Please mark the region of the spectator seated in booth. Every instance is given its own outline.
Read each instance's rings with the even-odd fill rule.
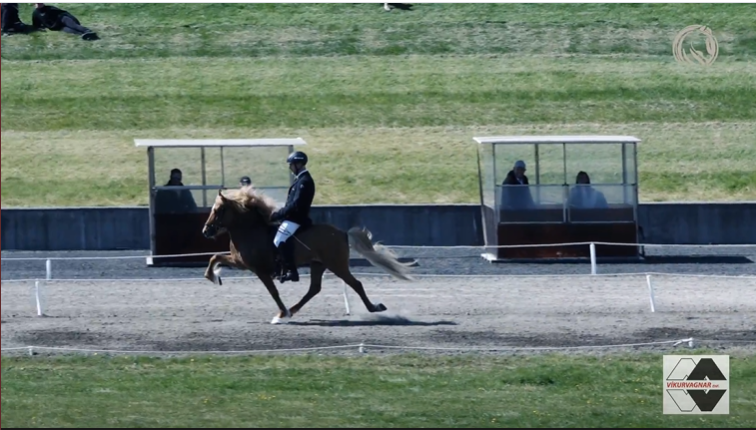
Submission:
[[[36,3],[32,17],[34,28],[44,28],[53,31],[60,31],[79,36],[84,40],[90,41],[99,40],[98,35],[90,29],[83,27],[77,18],[67,11],[53,6],[48,6],[43,3]]]
[[[197,211],[197,205],[190,190],[182,189],[184,190],[159,190],[156,195],[156,208],[155,212],[160,214],[171,213],[189,213]],[[170,179],[165,185],[166,187],[171,186],[185,186],[182,182],[182,171],[176,168],[171,171]]]
[[[513,170],[509,171],[505,179],[502,184],[501,197],[501,201],[502,209],[532,209],[535,205],[529,187],[529,181],[525,174],[526,170],[526,165],[524,161],[518,160],[514,165]]]
[[[22,22],[19,16],[19,7],[18,3],[3,3],[0,9],[1,21],[1,31],[3,35],[22,34],[28,34],[37,31],[44,31],[44,30],[35,28],[34,26],[28,25]]]
[[[590,185],[590,177],[586,172],[582,171],[577,174],[576,181],[577,185],[570,190],[569,205],[574,208],[581,209],[604,209],[609,207],[605,196]]]

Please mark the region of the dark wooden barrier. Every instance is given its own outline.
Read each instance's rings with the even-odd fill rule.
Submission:
[[[229,235],[223,235],[215,239],[205,238],[201,232],[210,212],[210,208],[206,210],[194,213],[174,214],[158,214],[154,215],[155,229],[155,248],[154,255],[173,255],[217,252],[221,253],[229,251]],[[209,256],[168,257],[153,257],[153,265],[189,265],[193,266],[206,265],[210,258]]]
[[[594,242],[638,243],[638,236],[633,207],[628,205],[615,205],[602,209],[568,209],[566,214],[562,205],[549,205],[527,210],[501,210],[499,224],[496,232],[498,245],[522,245]],[[591,249],[586,245],[559,246],[516,248],[500,248],[497,252],[497,259],[589,258]],[[599,257],[639,257],[639,247],[624,246],[597,245],[596,250]]]
[[[548,244],[587,242],[637,243],[637,230],[635,222],[625,223],[553,223],[511,224],[500,223],[497,232],[499,245]],[[590,250],[588,245],[563,245],[559,246],[512,248],[498,248],[497,258],[502,259],[576,258],[590,257]],[[639,257],[639,247],[633,246],[596,245],[596,252],[599,257]]]

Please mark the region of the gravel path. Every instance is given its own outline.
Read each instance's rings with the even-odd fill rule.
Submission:
[[[740,347],[756,351],[756,278],[708,278],[684,275],[756,276],[756,247],[671,247],[647,249],[647,263],[598,264],[599,277],[591,277],[589,263],[557,264],[490,264],[482,259],[477,249],[404,248],[396,250],[400,256],[418,258],[417,275],[472,275],[476,277],[421,277],[414,283],[392,280],[373,267],[355,267],[373,301],[387,304],[388,312],[368,315],[354,293],[350,291],[352,316],[345,316],[341,282],[329,275],[322,293],[287,325],[273,326],[269,323],[277,309],[259,280],[231,278],[252,274],[226,270],[224,286],[216,286],[201,278],[204,268],[148,268],[143,258],[120,260],[90,259],[105,256],[145,256],[148,252],[114,252],[108,253],[62,252],[56,253],[2,252],[2,347],[42,346],[47,347],[156,351],[214,351],[316,348],[360,343],[407,347],[450,348],[439,353],[459,353],[466,348],[569,347],[664,341],[688,338],[715,340],[712,346]],[[45,258],[79,257],[84,259],[52,261],[53,282],[43,284],[42,297],[46,318],[37,318],[33,281],[15,282],[8,280],[45,278]],[[305,292],[309,279],[303,276],[301,284],[279,286],[286,304],[292,306]],[[644,272],[679,273],[653,276],[657,311],[652,314]],[[357,348],[325,350],[321,353],[354,354]],[[401,350],[371,348],[374,354]],[[7,258],[43,258],[35,261],[14,261]],[[605,276],[618,273],[639,274],[632,276]]]
[[[663,341],[689,338],[717,341],[724,345],[756,350],[756,278],[712,278],[689,276],[653,276],[657,312],[651,313],[646,276],[537,276],[518,278],[495,276],[463,277],[424,277],[415,282],[396,281],[384,276],[361,276],[372,302],[383,302],[389,310],[381,314],[367,314],[355,294],[350,291],[352,316],[345,316],[341,282],[331,276],[325,280],[323,292],[287,325],[269,325],[277,309],[259,281],[229,278],[236,273],[226,271],[223,287],[205,281],[159,280],[54,281],[43,285],[43,306],[48,318],[36,318],[33,282],[2,282],[2,348],[34,346],[137,351],[214,351],[292,349],[360,344],[457,349],[441,353],[462,353],[467,348],[542,347],[567,347]],[[309,278],[304,276],[300,285],[286,284],[279,288],[287,305],[292,306],[305,291]],[[357,354],[357,347],[343,350],[334,349],[322,353]],[[152,269],[151,274],[167,279],[165,269]],[[374,354],[400,350],[369,348]]]

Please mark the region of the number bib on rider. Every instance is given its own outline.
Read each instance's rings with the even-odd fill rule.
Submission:
[[[276,247],[290,238],[297,230],[300,226],[298,224],[291,221],[282,222],[274,239],[274,243]]]

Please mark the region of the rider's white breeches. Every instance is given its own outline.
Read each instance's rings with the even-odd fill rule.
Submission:
[[[282,222],[274,239],[274,244],[277,248],[282,243],[289,239],[297,230],[301,226],[291,221]]]

